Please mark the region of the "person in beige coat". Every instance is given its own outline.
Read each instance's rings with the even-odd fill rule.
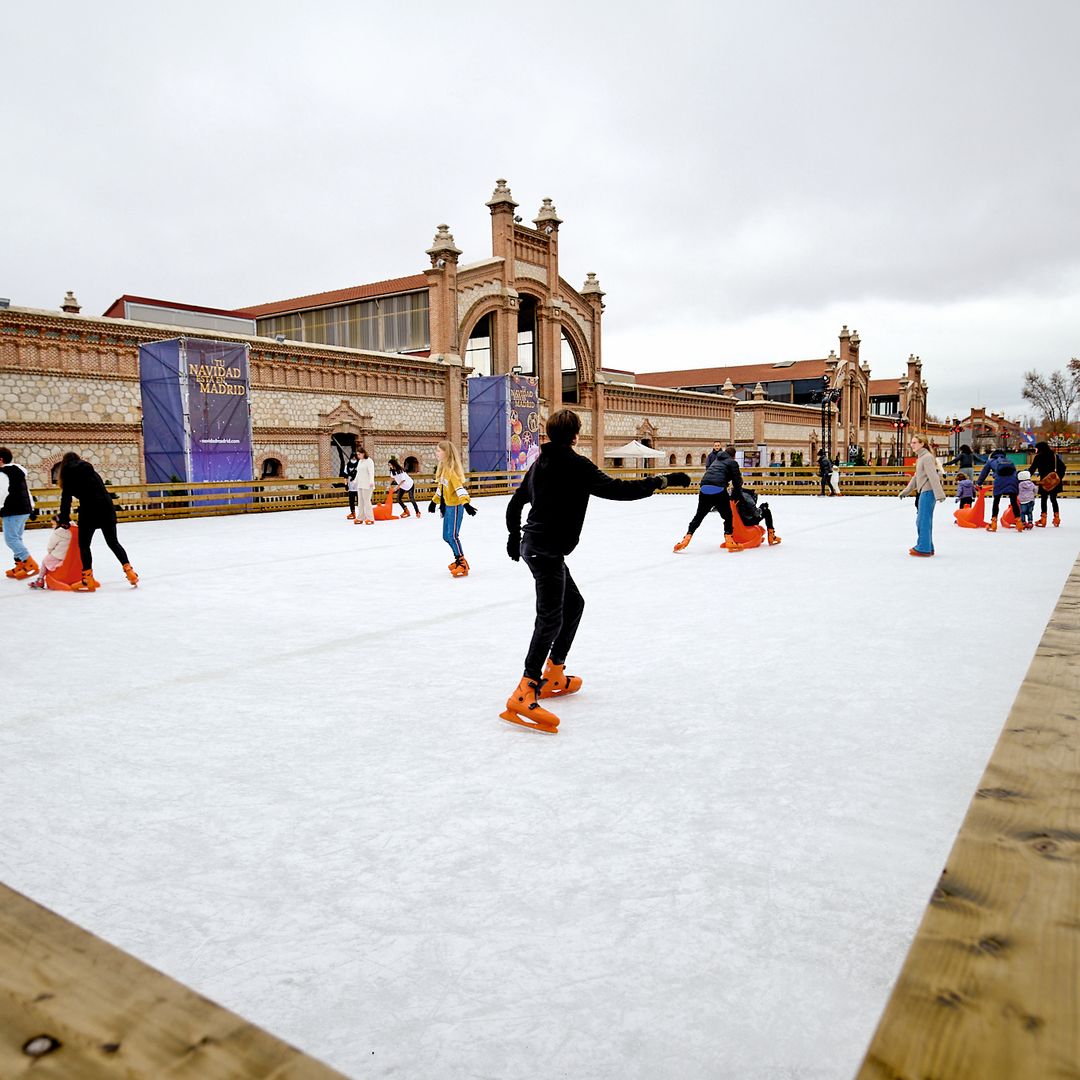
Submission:
[[[910,555],[918,557],[929,557],[934,555],[932,534],[933,516],[937,503],[945,500],[946,495],[935,457],[930,449],[925,436],[916,433],[911,435],[909,445],[916,458],[915,473],[900,494],[901,499],[911,495],[915,495],[917,508],[917,544],[908,551]]]

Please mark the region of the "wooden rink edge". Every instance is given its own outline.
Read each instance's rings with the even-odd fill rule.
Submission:
[[[35,1080],[158,1080],[167,1076],[171,1080],[343,1080],[343,1075],[15,891],[0,884],[0,1077],[7,1080],[25,1077]],[[27,1050],[44,1049],[39,1057]]]
[[[859,1080],[1080,1080],[1080,556],[1067,579],[964,820],[859,1071]],[[1003,602],[1002,642],[1008,640],[1007,602]],[[1018,597],[1024,588],[1022,573],[1015,580]]]

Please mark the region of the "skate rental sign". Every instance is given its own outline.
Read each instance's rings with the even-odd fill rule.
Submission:
[[[147,482],[187,481],[192,483],[229,480],[250,481],[253,477],[248,346],[224,342],[184,337],[139,345],[139,369],[142,400],[144,452]]]

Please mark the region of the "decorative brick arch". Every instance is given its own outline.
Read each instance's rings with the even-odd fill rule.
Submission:
[[[369,456],[373,456],[373,438],[371,430],[372,415],[360,414],[346,399],[341,399],[339,405],[326,414],[318,414],[318,451],[320,476],[336,476],[341,466],[332,445],[331,436],[336,432],[342,432],[353,435],[356,440],[356,445],[365,449]]]
[[[561,328],[569,341],[576,363],[579,382],[593,381],[595,373],[595,365],[592,355],[592,351],[576,323],[571,318],[563,318],[561,322]]]
[[[634,437],[636,441],[643,442],[649,440],[647,444],[655,448],[659,435],[659,431],[651,422],[648,418],[643,418],[636,429]]]
[[[279,462],[281,466],[281,470],[276,478],[286,478],[289,467],[288,455],[283,451],[276,450],[264,453],[256,457],[257,463],[256,478],[263,478],[264,467],[266,462],[271,459]]]

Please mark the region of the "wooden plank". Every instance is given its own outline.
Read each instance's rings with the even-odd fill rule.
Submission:
[[[858,1075],[863,1080],[1080,1080],[1080,561],[1078,557],[1040,643],[954,845]]]
[[[26,1077],[32,1080],[225,1080],[341,1080],[342,1075],[16,892],[0,884],[0,1077],[9,1080]]]

